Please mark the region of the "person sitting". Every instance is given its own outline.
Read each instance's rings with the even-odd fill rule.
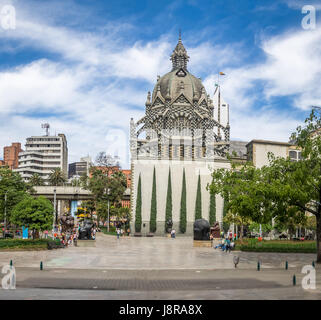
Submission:
[[[223,239],[222,239],[221,243],[214,247],[214,249],[221,248],[222,250],[225,244],[225,240]]]

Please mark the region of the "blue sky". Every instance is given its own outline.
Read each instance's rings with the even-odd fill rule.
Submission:
[[[171,70],[169,57],[177,42],[179,29],[182,29],[182,39],[190,57],[188,68],[195,76],[201,77],[208,93],[212,96],[217,72],[224,71],[227,75],[221,79],[222,94],[230,106],[231,137],[237,140],[265,139],[286,141],[291,133],[307,116],[311,105],[321,105],[321,2],[308,2],[297,0],[263,1],[212,0],[142,1],[106,1],[90,0],[58,1],[0,0],[0,8],[9,3],[16,8],[16,30],[0,30],[0,148],[14,141],[24,142],[27,136],[43,134],[40,123],[49,122],[51,126],[51,133],[65,133],[68,141],[70,163],[88,154],[94,158],[99,151],[118,154],[122,158],[123,166],[128,167],[129,159],[127,148],[129,121],[131,117],[137,120],[143,116],[147,92],[153,89],[157,77]],[[315,30],[304,30],[301,26],[302,6],[307,4],[314,5],[317,11]]]

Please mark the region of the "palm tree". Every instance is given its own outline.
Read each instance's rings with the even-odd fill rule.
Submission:
[[[30,178],[29,183],[32,187],[35,186],[42,186],[44,185],[44,181],[42,177],[37,173],[34,173]]]
[[[61,186],[65,183],[67,182],[66,176],[65,175],[63,171],[59,168],[54,168],[50,174],[49,177],[49,184],[52,186]]]

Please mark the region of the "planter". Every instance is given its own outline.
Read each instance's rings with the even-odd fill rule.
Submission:
[[[154,233],[149,233],[145,236],[148,237],[153,237],[154,235]]]
[[[142,234],[139,232],[135,232],[134,235],[134,237],[142,237]]]

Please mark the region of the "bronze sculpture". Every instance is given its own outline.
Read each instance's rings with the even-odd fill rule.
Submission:
[[[78,239],[81,240],[90,240],[92,239],[91,235],[92,231],[92,229],[94,225],[92,221],[88,219],[87,219],[83,221],[83,226],[79,228],[79,234]]]
[[[72,231],[74,227],[74,217],[69,214],[64,214],[64,215],[60,217],[60,222],[62,229],[62,231],[63,233],[72,232]]]
[[[172,228],[173,224],[172,220],[170,219],[166,221],[166,231],[167,233],[171,233]]]
[[[204,219],[197,219],[194,223],[194,240],[210,240],[210,226],[208,221]]]
[[[220,227],[219,222],[215,222],[213,227],[211,227],[211,234],[213,238],[220,238]]]

